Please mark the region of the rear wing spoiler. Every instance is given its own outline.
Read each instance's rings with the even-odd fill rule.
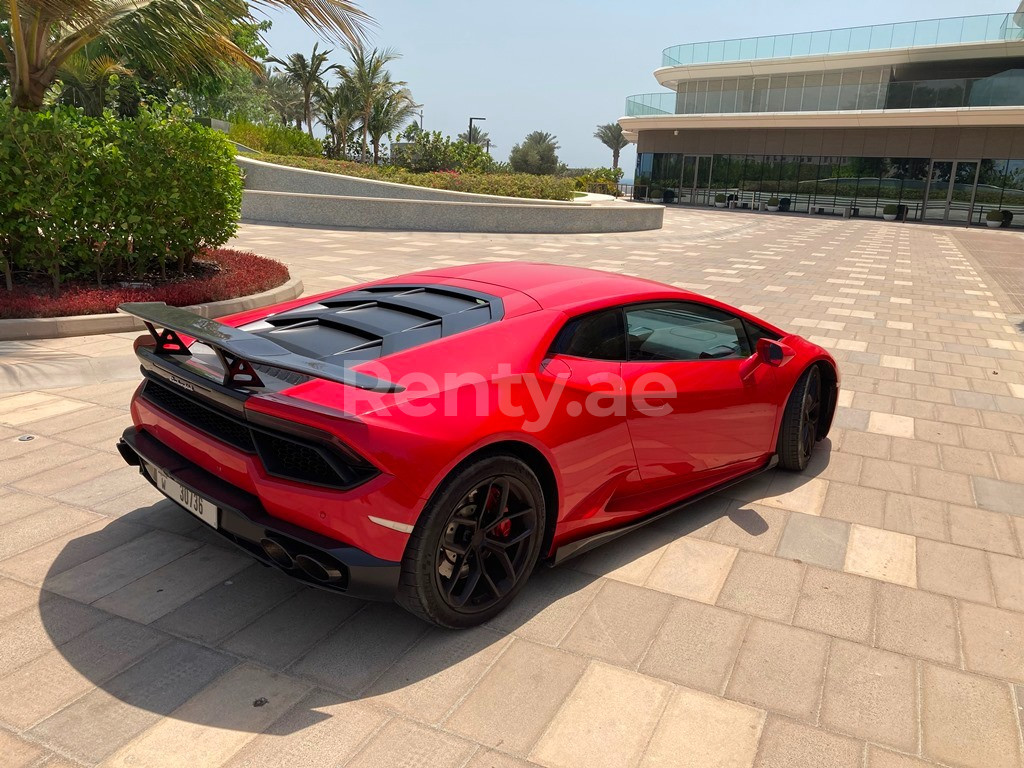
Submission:
[[[222,384],[226,387],[262,387],[263,383],[253,365],[258,364],[375,392],[388,393],[401,392],[404,388],[394,383],[338,365],[299,355],[266,338],[161,302],[122,303],[117,311],[142,319],[156,343],[155,354],[162,357],[173,355],[191,356],[191,352],[178,334],[184,334],[212,348],[220,360],[225,372]]]

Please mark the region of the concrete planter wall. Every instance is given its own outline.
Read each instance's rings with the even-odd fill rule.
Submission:
[[[245,174],[242,220],[302,225],[370,229],[501,233],[564,234],[640,231],[661,228],[664,212],[662,207],[619,202],[597,203],[527,199],[465,193],[371,180],[277,165],[238,155],[236,161]]]
[[[564,234],[639,231],[661,228],[665,209],[661,206],[625,203],[601,205],[551,205],[512,203],[475,203],[388,199],[246,190],[243,194],[242,217],[245,221],[366,229],[499,233]]]
[[[245,173],[245,189],[308,194],[417,200],[506,204],[517,202],[538,205],[576,205],[569,201],[543,200],[476,194],[366,179],[338,174],[290,167],[265,162],[248,157],[236,156],[236,162]]]

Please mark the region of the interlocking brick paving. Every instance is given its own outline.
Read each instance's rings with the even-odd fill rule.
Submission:
[[[1024,766],[1021,730],[1024,681],[1024,342],[1015,287],[1000,270],[1016,271],[1024,240],[1018,233],[750,213],[672,209],[661,232],[563,237],[343,231],[245,225],[233,245],[285,260],[311,293],[410,270],[487,260],[542,261],[589,266],[681,284],[748,309],[830,348],[842,367],[843,389],[835,425],[802,476],[772,471],[556,569],[541,569],[507,613],[470,633],[432,630],[398,609],[308,590],[241,557],[125,467],[112,447],[138,375],[129,350],[133,334],[0,344],[0,759],[4,765],[225,765],[656,766]]]

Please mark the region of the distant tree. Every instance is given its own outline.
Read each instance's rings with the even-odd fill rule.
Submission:
[[[374,102],[368,129],[373,149],[373,164],[378,164],[380,144],[384,135],[399,131],[414,118],[415,110],[419,107],[413,100],[410,91],[404,87],[384,94]]]
[[[401,56],[391,48],[382,50],[374,49],[369,51],[361,44],[352,43],[346,46],[352,60],[350,66],[341,68],[342,80],[351,88],[359,103],[362,134],[362,146],[361,161],[366,162],[368,158],[370,124],[375,103],[392,92],[405,88],[407,83],[403,81],[392,81],[386,65]]]
[[[268,106],[280,119],[282,125],[288,126],[294,124],[297,128],[301,129],[304,116],[303,109],[303,94],[300,88],[286,75],[276,70],[271,70],[263,82],[263,86],[267,92]]]
[[[473,125],[471,130],[464,131],[457,136],[457,140],[470,144],[475,144],[481,146],[486,146],[490,145],[490,138],[488,133],[484,131],[477,125]]]
[[[355,128],[360,115],[360,107],[357,96],[346,81],[343,81],[333,89],[322,89],[315,97],[316,108],[320,115],[320,122],[325,126],[327,133],[326,147],[328,157],[347,159],[349,144],[357,141]]]
[[[608,124],[598,125],[594,135],[598,140],[612,151],[612,168],[616,170],[619,166],[619,158],[621,150],[625,148],[629,142],[623,135],[622,127],[617,123],[610,123]]]
[[[303,99],[303,116],[309,135],[312,136],[313,113],[312,108],[312,95],[325,86],[325,78],[332,71],[339,70],[339,65],[327,63],[331,51],[318,51],[318,43],[315,42],[309,60],[301,53],[293,53],[283,60],[273,57],[266,59],[269,62],[281,65],[285,76],[301,90]]]
[[[526,136],[522,143],[514,145],[509,157],[509,163],[513,171],[519,173],[546,174],[555,174],[559,168],[559,161],[557,155],[558,144],[555,136],[542,131],[534,131]]]

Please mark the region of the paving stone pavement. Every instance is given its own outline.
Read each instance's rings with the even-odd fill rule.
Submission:
[[[484,627],[462,633],[433,630],[391,605],[363,603],[299,586],[238,554],[144,483],[113,450],[135,382],[128,335],[0,344],[0,762],[5,766],[527,766],[844,766],[873,768],[1024,766],[1024,317],[984,270],[986,242],[1024,258],[1024,238],[1015,233],[720,211],[668,210],[664,231],[626,235],[553,237],[361,232],[244,225],[233,245],[285,260],[311,293],[428,266],[511,259],[586,265],[674,282],[744,307],[831,348],[841,365],[844,385],[834,428],[803,475],[770,472],[556,569],[540,570],[510,610]]]

